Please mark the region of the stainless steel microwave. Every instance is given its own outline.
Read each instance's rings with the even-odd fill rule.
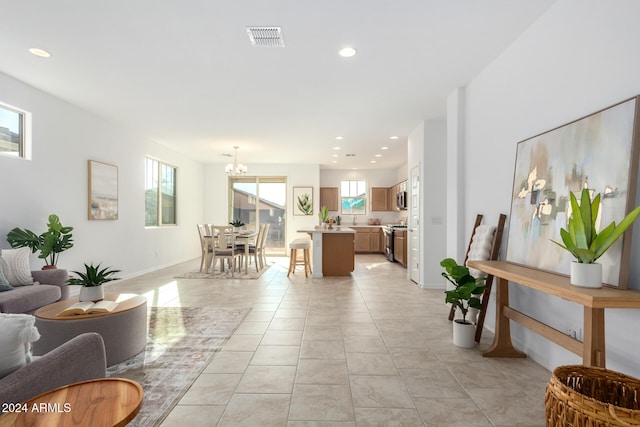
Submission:
[[[407,209],[407,192],[405,191],[401,191],[397,193],[396,198],[396,204],[399,209]]]

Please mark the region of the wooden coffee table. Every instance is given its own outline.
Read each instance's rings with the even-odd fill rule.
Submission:
[[[107,367],[121,362],[141,352],[146,347],[147,337],[147,302],[145,297],[133,294],[106,294],[105,300],[117,301],[118,305],[112,312],[106,313],[64,316],[57,316],[60,312],[77,302],[77,298],[60,301],[40,308],[35,313],[36,320],[35,324],[40,333],[41,338],[33,343],[33,355],[43,355],[78,335],[87,332],[98,332],[104,340],[107,362]]]
[[[58,388],[40,395],[25,402],[14,406],[11,411],[0,416],[0,427],[16,426],[45,427],[54,426],[58,427],[87,426],[95,427],[110,426],[118,427],[127,425],[137,414],[143,402],[143,391],[141,385],[134,381],[120,378],[102,378],[78,383]]]

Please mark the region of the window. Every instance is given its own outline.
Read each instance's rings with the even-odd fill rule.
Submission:
[[[351,214],[356,215],[365,214],[366,202],[366,182],[363,180],[349,180],[347,181],[341,181],[341,189],[340,193],[341,201],[341,214]]]
[[[0,154],[13,157],[30,158],[27,141],[27,125],[29,114],[4,104],[0,104]]]
[[[145,226],[149,226],[176,225],[176,168],[172,166],[150,158],[146,158],[145,172]]]

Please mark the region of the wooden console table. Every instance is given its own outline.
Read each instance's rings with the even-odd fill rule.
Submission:
[[[572,286],[568,277],[539,270],[503,261],[468,261],[468,266],[497,277],[495,337],[492,346],[483,352],[484,357],[527,357],[522,353],[514,348],[511,341],[509,320],[513,320],[582,357],[584,366],[606,367],[605,340],[605,325],[604,308],[640,308],[640,291],[622,290],[609,287],[595,289]],[[580,342],[564,333],[509,307],[509,281],[517,285],[525,286],[584,306],[584,341]]]

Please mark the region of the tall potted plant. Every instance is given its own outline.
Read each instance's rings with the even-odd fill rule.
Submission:
[[[329,220],[329,211],[327,206],[323,205],[324,206],[321,206],[318,214],[319,220],[321,225],[325,225]]]
[[[64,227],[61,223],[59,217],[52,213],[48,218],[47,230],[38,236],[32,231],[25,229],[15,228],[9,231],[7,235],[7,240],[12,248],[29,247],[33,254],[40,250],[39,258],[44,259],[46,264],[42,269],[56,268],[59,255],[58,254],[73,247],[72,233],[73,227]]]
[[[445,302],[452,304],[458,308],[462,314],[462,319],[455,319],[453,325],[453,340],[454,344],[461,347],[470,348],[474,347],[475,343],[475,324],[466,318],[470,308],[481,309],[481,302],[479,297],[485,290],[485,277],[474,278],[466,266],[458,265],[454,259],[450,258],[446,258],[439,263],[446,271],[441,273],[447,281],[453,285],[453,288],[445,291]]]
[[[572,192],[570,193],[571,215],[568,220],[567,229],[560,229],[562,243],[552,240],[556,244],[570,252],[576,259],[571,265],[571,284],[578,286],[599,288],[602,284],[602,265],[596,262],[618,239],[640,214],[640,205],[632,211],[617,225],[613,222],[599,232],[596,228],[597,220],[600,209],[601,197],[599,192],[592,201],[588,189],[582,189],[580,203]]]
[[[84,264],[85,268],[84,272],[76,271],[72,271],[80,277],[73,277],[67,280],[67,284],[72,285],[77,285],[82,286],[79,297],[79,301],[93,301],[102,300],[104,296],[103,284],[115,280],[120,279],[111,276],[121,271],[111,269],[108,267],[100,269],[101,264],[95,266],[91,263],[90,265]]]

